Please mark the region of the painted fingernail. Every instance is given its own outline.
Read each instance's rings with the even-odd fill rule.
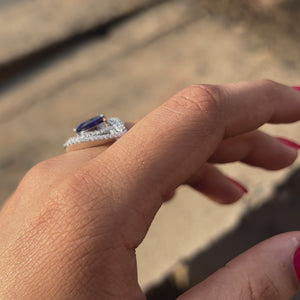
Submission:
[[[300,149],[300,145],[288,139],[281,137],[277,137],[277,139],[286,145],[293,148],[298,150]]]
[[[242,193],[248,193],[248,189],[243,185],[239,182],[234,179],[233,179],[229,177],[228,178],[229,180],[239,188],[244,192]]]
[[[299,282],[300,282],[300,248],[298,248],[295,253],[294,256],[293,262],[295,271]]]
[[[300,91],[300,86],[293,86],[294,89]]]

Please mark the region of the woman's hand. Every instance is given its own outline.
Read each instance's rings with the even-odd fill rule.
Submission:
[[[68,153],[41,163],[28,172],[11,198],[7,201],[0,214],[0,299],[145,299],[137,281],[135,250],[144,238],[153,219],[163,202],[180,184],[188,184],[219,203],[230,203],[239,199],[244,191],[219,171],[213,164],[239,161],[271,170],[283,168],[293,163],[297,155],[297,146],[291,147],[279,140],[256,130],[265,123],[288,123],[300,120],[300,93],[292,88],[269,81],[258,81],[229,84],[221,86],[201,85],[192,86],[180,92],[136,124],[119,140],[108,148],[102,146]],[[297,277],[293,264],[294,253],[300,246],[300,232],[292,232],[275,237],[260,244],[241,255],[199,285],[180,297],[180,299],[289,299],[299,288]]]

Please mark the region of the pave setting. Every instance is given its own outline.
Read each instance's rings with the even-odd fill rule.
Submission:
[[[127,132],[125,125],[119,118],[115,118],[106,119],[104,115],[100,115],[87,121],[80,124],[73,132],[76,132],[76,136],[69,138],[64,144],[64,148],[68,151],[83,149],[83,148],[96,146],[114,142],[115,140],[119,138]]]

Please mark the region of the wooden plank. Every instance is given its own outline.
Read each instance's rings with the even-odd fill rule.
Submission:
[[[91,0],[74,0],[70,1],[52,0],[33,0],[29,1],[25,0],[19,1],[4,2],[1,7],[0,14],[0,66],[5,63],[43,48],[77,34],[87,31],[96,26],[104,24],[110,20],[127,14],[152,4],[161,0],[111,0],[107,1]]]

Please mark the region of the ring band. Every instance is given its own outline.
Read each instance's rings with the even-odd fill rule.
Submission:
[[[120,119],[115,117],[108,119],[102,114],[89,120],[82,123],[75,129],[72,131],[76,132],[76,136],[70,137],[64,144],[64,148],[67,152],[72,151],[78,150],[86,148],[98,146],[114,142],[115,141],[127,132],[125,125]]]

